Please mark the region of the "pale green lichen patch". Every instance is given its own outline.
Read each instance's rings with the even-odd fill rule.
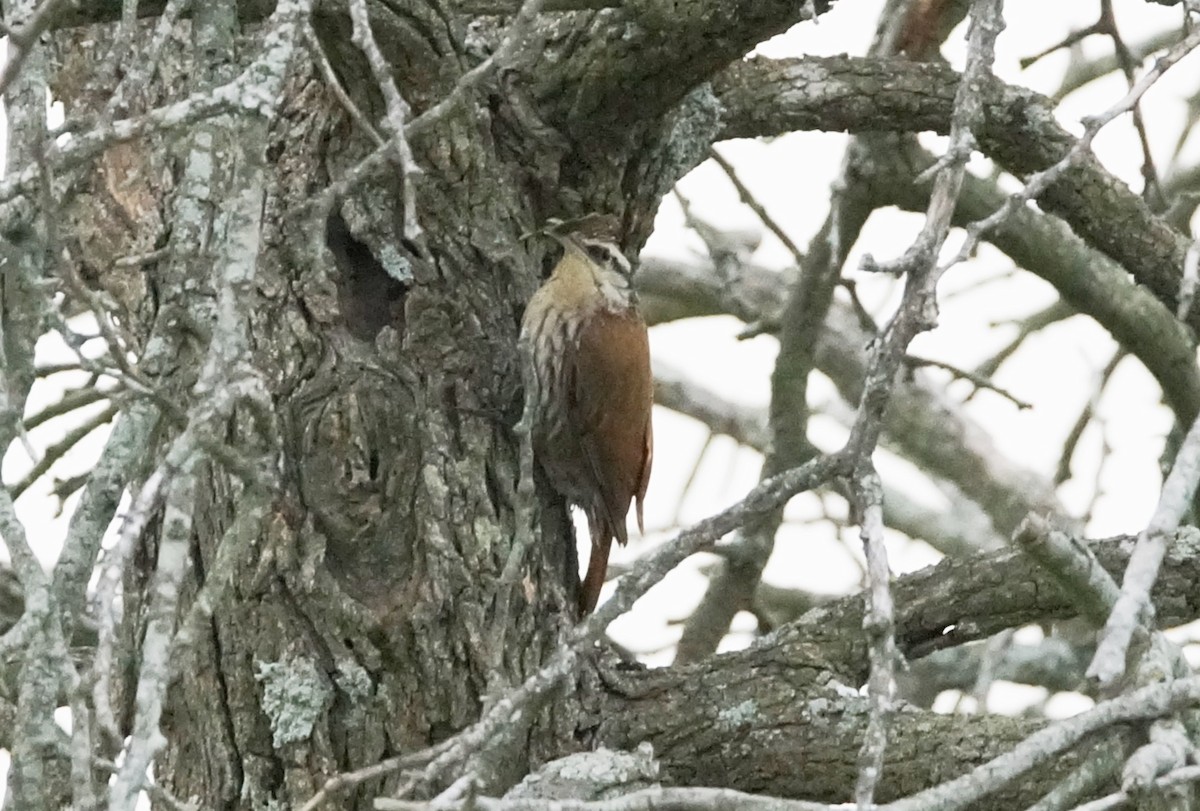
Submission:
[[[393,245],[385,244],[380,249],[378,258],[386,273],[392,278],[403,283],[412,283],[414,279],[412,264],[409,258],[400,253]]]
[[[353,660],[349,659],[340,659],[337,664],[337,671],[333,677],[336,684],[354,705],[364,704],[369,700],[373,687],[370,675],[363,667]]]
[[[272,663],[258,662],[255,677],[263,686],[262,706],[270,721],[274,745],[278,748],[287,744],[306,740],[311,736],[315,723],[327,706],[333,694],[330,685],[311,660],[299,657]]]
[[[724,708],[719,711],[718,718],[722,723],[734,726],[739,726],[749,723],[757,716],[758,710],[757,702],[747,699],[732,707]]]
[[[596,751],[576,753],[546,764],[536,772],[526,776],[524,780],[505,795],[507,799],[523,799],[592,800],[613,799],[631,791],[658,786],[659,764],[654,758],[653,746],[643,741],[635,751],[614,751],[602,747]]]

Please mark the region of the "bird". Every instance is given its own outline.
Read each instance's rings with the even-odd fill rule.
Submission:
[[[644,533],[643,504],[653,460],[652,402],[653,392],[647,328],[631,283],[632,266],[618,246],[619,225],[611,215],[594,214],[567,223],[555,220],[544,232],[559,242],[564,252],[548,278],[530,299],[522,319],[521,339],[526,349],[525,378],[533,453],[557,494],[586,514],[591,540],[589,563],[577,594],[580,619],[595,609],[605,577],[612,540],[627,543],[626,517],[635,499],[638,530]]]

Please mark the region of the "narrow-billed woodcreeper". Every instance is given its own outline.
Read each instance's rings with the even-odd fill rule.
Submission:
[[[612,539],[627,542],[626,516],[635,497],[639,530],[643,530],[642,505],[652,464],[652,387],[647,330],[630,283],[631,265],[616,245],[616,219],[599,214],[547,230],[562,246],[565,252],[550,276],[529,301],[521,331],[532,361],[526,375],[526,387],[532,397],[532,438],[535,455],[559,495],[585,512],[591,534],[591,551],[587,572],[580,586],[579,609],[581,617],[594,609],[604,582]]]

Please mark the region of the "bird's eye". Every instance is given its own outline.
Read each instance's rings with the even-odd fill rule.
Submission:
[[[589,257],[598,264],[605,264],[611,261],[612,255],[606,246],[592,243],[586,245],[586,250]]]

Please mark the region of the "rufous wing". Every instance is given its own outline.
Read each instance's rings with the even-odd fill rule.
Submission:
[[[574,360],[571,417],[602,497],[602,507],[613,534],[621,543],[626,543],[625,517],[634,498],[638,498],[641,527],[640,503],[645,492],[650,470],[652,436],[650,426],[652,387],[647,330],[639,314],[633,309],[620,313],[600,311],[587,321],[579,336]]]

